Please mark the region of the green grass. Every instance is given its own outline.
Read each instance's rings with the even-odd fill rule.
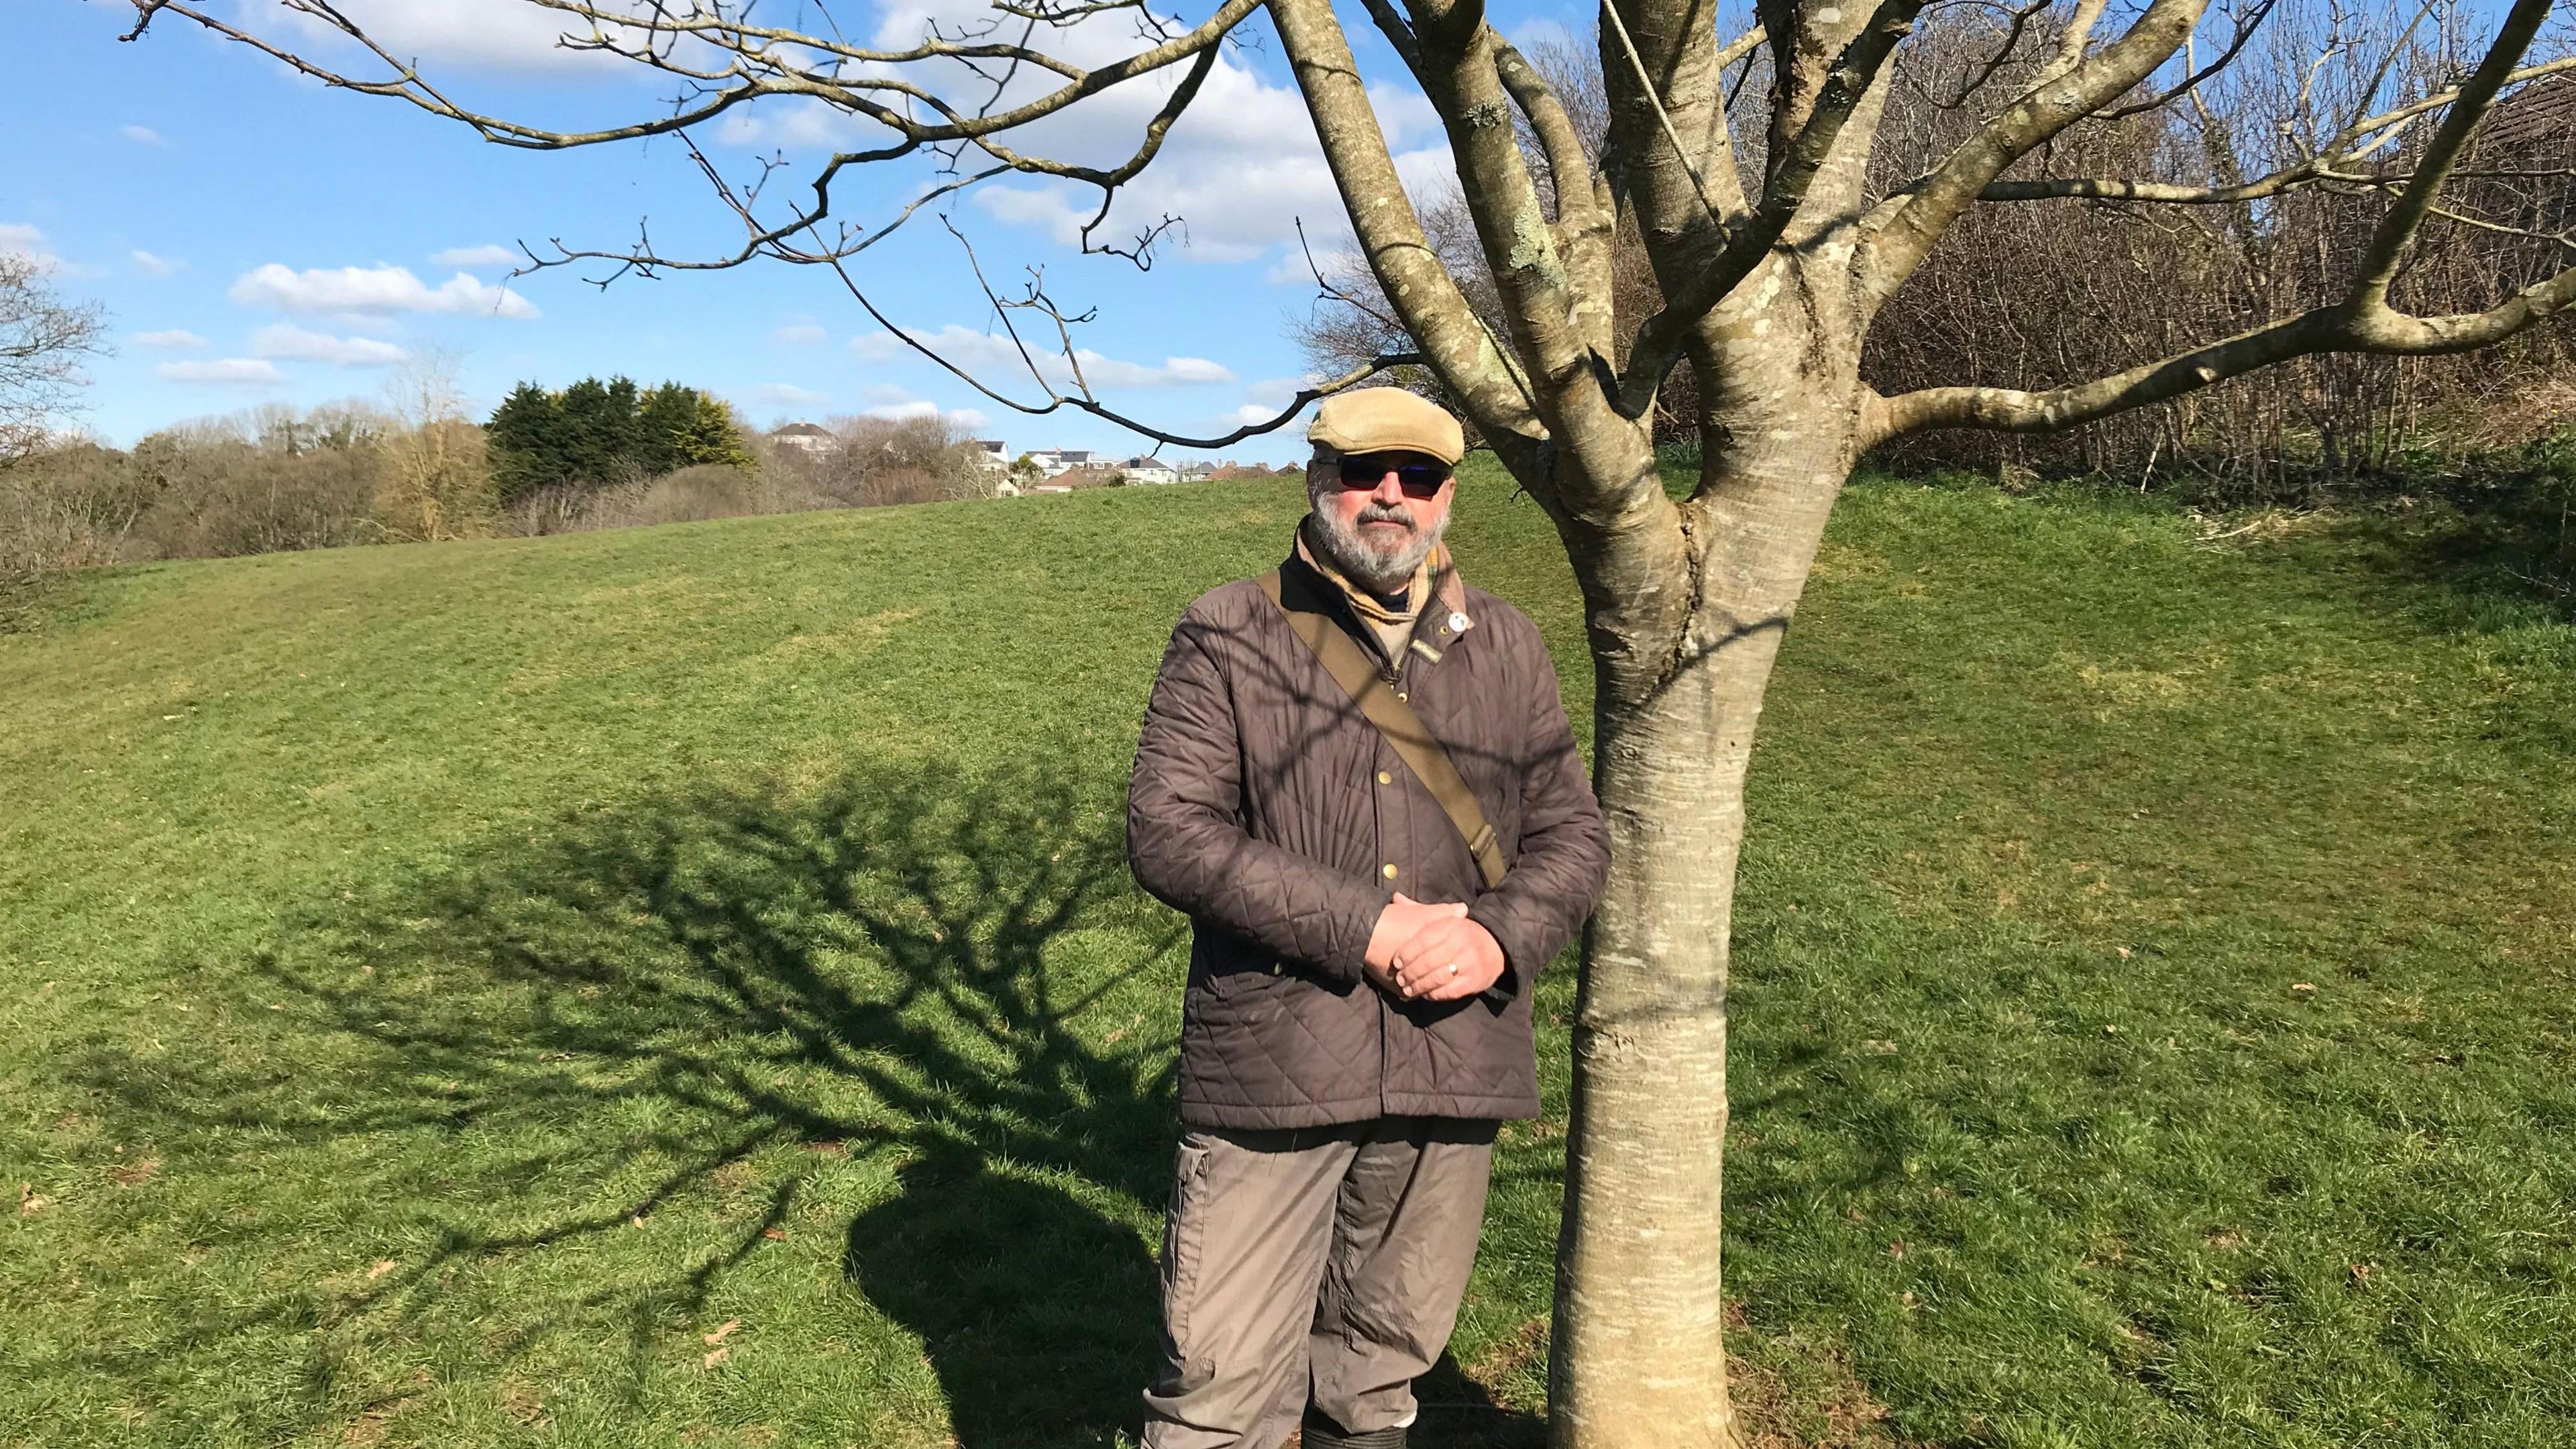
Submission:
[[[1126,880],[1118,813],[1132,734],[1168,622],[1198,590],[1274,562],[1302,502],[1291,487],[1213,485],[136,568],[85,578],[49,622],[0,645],[0,1162],[21,1209],[0,1217],[0,1442],[12,1444],[1100,1444],[1129,1420],[1147,1355],[1184,927]],[[2576,629],[2445,568],[2426,539],[2351,523],[2207,546],[2190,520],[2146,504],[1878,485],[1849,494],[1783,662],[1759,759],[1738,936],[1730,1261],[1748,1403],[1805,1438],[2034,1445],[2562,1445],[2576,1437]],[[1479,1271],[1432,1422],[1453,1442],[1525,1442],[1539,1401],[1561,1135],[1552,1121],[1508,1135]],[[1537,510],[1476,478],[1455,540],[1466,570],[1538,617],[1577,696],[1588,686],[1570,577]],[[1561,1104],[1568,973],[1557,973],[1542,1057]]]

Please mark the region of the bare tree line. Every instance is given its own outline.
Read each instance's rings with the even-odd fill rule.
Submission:
[[[0,468],[0,587],[98,564],[252,554],[365,544],[544,534],[980,496],[991,490],[960,430],[938,418],[835,418],[832,446],[811,451],[750,437],[751,468],[706,465],[543,490],[505,503],[496,486],[481,426],[468,417],[448,358],[430,356],[399,373],[379,401],[346,401],[305,408],[272,403],[161,429],[125,450],[52,434]]]

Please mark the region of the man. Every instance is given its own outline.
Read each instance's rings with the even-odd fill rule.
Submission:
[[[1235,582],[1196,600],[1175,629],[1146,712],[1131,788],[1128,849],[1137,879],[1194,921],[1179,1070],[1181,1141],[1162,1257],[1165,1364],[1146,1398],[1150,1449],[1281,1445],[1302,1422],[1306,1449],[1398,1449],[1417,1411],[1411,1385],[1443,1352],[1473,1263],[1497,1122],[1538,1115],[1531,1014],[1534,979],[1590,914],[1607,877],[1607,838],[1539,631],[1517,609],[1459,580],[1441,544],[1464,444],[1459,422],[1432,403],[1392,388],[1329,398],[1311,428],[1310,512],[1275,580]],[[1382,725],[1390,714],[1429,735],[1405,748]]]

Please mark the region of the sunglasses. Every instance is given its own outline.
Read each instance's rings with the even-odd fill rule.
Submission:
[[[1368,454],[1341,457],[1337,465],[1339,483],[1346,489],[1373,489],[1392,471],[1402,491],[1409,498],[1428,499],[1436,496],[1449,479],[1449,469],[1435,462],[1404,461],[1408,454]]]

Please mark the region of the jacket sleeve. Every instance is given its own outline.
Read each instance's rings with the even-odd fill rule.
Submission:
[[[1540,971],[1580,929],[1605,890],[1610,857],[1606,827],[1568,721],[1553,666],[1532,625],[1530,629],[1536,665],[1529,712],[1520,833],[1514,858],[1502,884],[1474,900],[1467,915],[1490,933],[1503,950],[1507,971],[1488,995],[1505,997],[1535,982]]]
[[[1361,982],[1366,948],[1385,903],[1376,883],[1251,836],[1242,825],[1241,750],[1231,692],[1215,652],[1217,628],[1194,608],[1175,629],[1147,706],[1131,782],[1128,815],[1128,855],[1136,879],[1149,893],[1202,924],[1228,930],[1333,979]]]

